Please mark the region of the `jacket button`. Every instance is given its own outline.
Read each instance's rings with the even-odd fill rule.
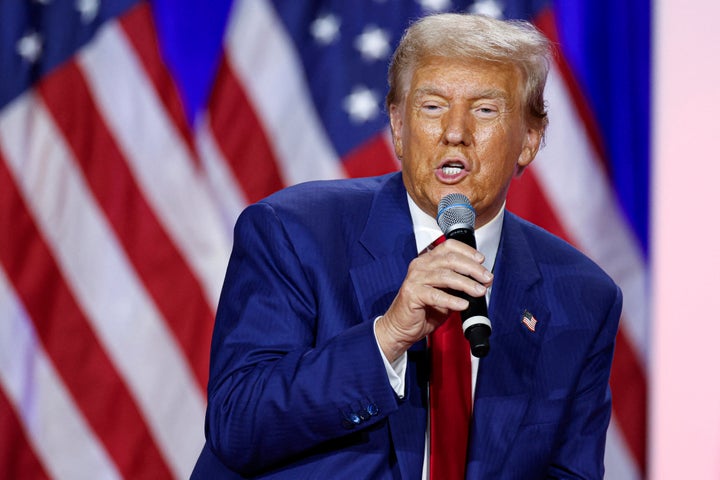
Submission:
[[[362,419],[355,413],[348,413],[343,419],[342,423],[344,428],[349,429],[349,430],[354,428],[361,423]]]

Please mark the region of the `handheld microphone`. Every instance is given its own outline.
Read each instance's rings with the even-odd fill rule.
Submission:
[[[464,195],[457,193],[451,193],[442,198],[438,206],[437,222],[446,238],[460,241],[476,249],[477,248],[474,234],[475,212],[468,198]],[[484,297],[477,298],[468,295],[463,292],[451,291],[452,294],[468,300],[469,304],[468,308],[461,312],[462,326],[464,334],[470,344],[471,351],[474,356],[480,358],[488,354],[490,347],[489,338],[491,334],[492,327],[488,314],[487,303]]]

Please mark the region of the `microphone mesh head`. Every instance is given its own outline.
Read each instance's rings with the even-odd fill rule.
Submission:
[[[467,228],[473,230],[474,228],[476,214],[469,200],[465,195],[458,193],[452,193],[443,197],[440,201],[438,207],[437,222],[441,230],[445,234],[458,228]]]

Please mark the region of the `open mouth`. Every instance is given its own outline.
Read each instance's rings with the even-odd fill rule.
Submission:
[[[441,168],[444,175],[452,176],[460,174],[465,168],[463,164],[458,162],[449,162],[451,163],[444,164]]]
[[[436,176],[442,183],[456,183],[466,176],[469,172],[466,164],[463,159],[449,159],[436,168]]]

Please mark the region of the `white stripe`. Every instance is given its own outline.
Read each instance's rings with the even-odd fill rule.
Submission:
[[[182,253],[186,261],[197,274],[204,288],[209,303],[213,308],[217,303],[231,244],[204,181],[205,177],[198,174],[182,137],[165,113],[164,106],[145,76],[144,71],[126,38],[115,22],[107,22],[91,45],[80,53],[78,62],[85,74],[91,91],[108,125],[115,136],[128,163],[146,198]]]
[[[607,438],[605,456],[605,464],[606,470],[604,478],[611,480],[639,480],[641,476],[630,453],[619,429],[615,422],[611,421],[607,434]]]
[[[562,79],[553,68],[548,79],[546,94],[549,106],[550,124],[547,134],[547,143],[531,166],[550,202],[574,243],[607,271],[623,290],[623,327],[640,355],[640,361],[647,365],[648,342],[647,307],[647,281],[644,261],[637,242],[624,219],[596,153],[591,147],[587,136]]]
[[[244,0],[236,3],[230,19],[226,44],[230,66],[248,92],[256,112],[264,125],[286,185],[314,179],[341,178],[345,175],[333,147],[310,99],[311,95],[304,79],[303,69],[291,40],[285,33],[284,26],[267,0]]]
[[[18,415],[27,437],[39,459],[54,479],[116,479],[121,477],[115,466],[77,409],[54,367],[43,350],[33,326],[4,273],[0,267],[0,349],[0,386],[5,392]]]
[[[233,172],[229,169],[227,160],[221,152],[214,135],[210,129],[206,117],[202,116],[198,121],[196,139],[198,151],[200,156],[211,187],[211,191],[217,203],[227,229],[227,238],[232,238],[232,229],[239,214],[248,202],[236,180]]]
[[[204,395],[197,388],[189,366],[151,300],[147,295],[107,222],[95,202],[73,160],[64,140],[59,134],[42,104],[34,96],[28,95],[6,108],[0,120],[0,142],[5,145],[8,164],[72,291],[90,320],[99,339],[137,401],[161,450],[178,476],[187,479],[203,442]]]

